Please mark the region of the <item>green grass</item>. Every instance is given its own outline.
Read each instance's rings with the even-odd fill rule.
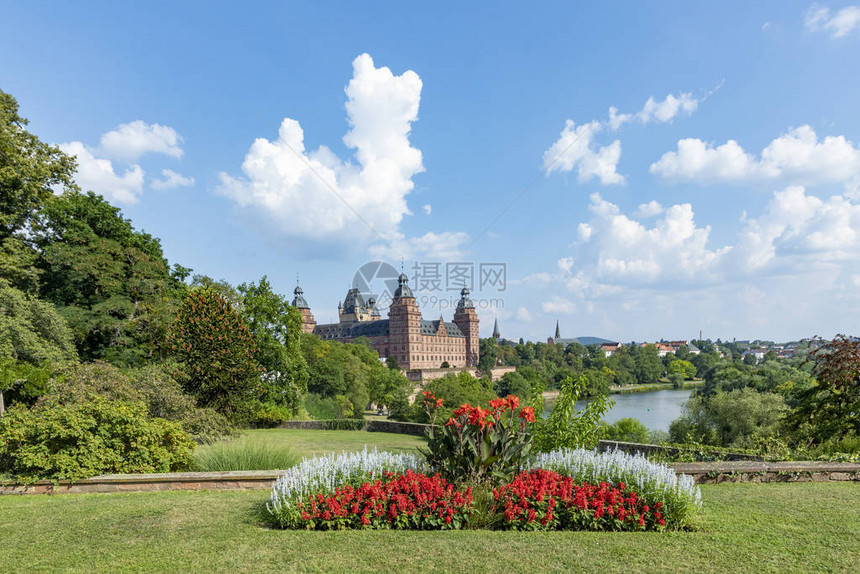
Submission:
[[[654,533],[537,533],[474,531],[430,532],[360,531],[334,532],[274,531],[261,526],[257,510],[266,492],[182,492],[0,497],[0,538],[3,542],[3,572],[123,572],[132,571],[239,572],[282,571],[371,572],[506,572],[510,571],[667,572],[856,572],[860,559],[857,542],[860,538],[860,485],[849,483],[782,483],[704,485],[704,528],[698,532]]]
[[[202,471],[223,471],[278,470],[287,469],[299,463],[302,457],[297,454],[286,444],[275,444],[240,439],[232,441],[225,441],[199,448],[195,453],[195,470]]]
[[[210,452],[220,449],[228,448],[232,445],[248,445],[273,450],[287,448],[300,458],[331,452],[362,450],[365,445],[370,449],[386,450],[394,452],[416,452],[416,448],[426,444],[426,439],[417,436],[389,433],[358,431],[343,431],[284,429],[256,429],[247,431],[241,437],[198,447],[195,455],[201,458],[209,456]]]

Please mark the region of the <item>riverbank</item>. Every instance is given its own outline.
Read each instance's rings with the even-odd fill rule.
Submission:
[[[610,386],[610,394],[628,394],[652,392],[667,390],[688,390],[697,388],[704,385],[704,380],[694,380],[692,381],[685,381],[683,385],[680,389],[675,389],[672,383],[658,383],[637,385],[621,386]],[[557,398],[559,394],[559,390],[549,390],[542,393],[545,402],[554,402]]]

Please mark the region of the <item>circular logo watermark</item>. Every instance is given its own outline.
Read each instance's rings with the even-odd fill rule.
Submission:
[[[376,307],[381,310],[389,307],[394,294],[398,286],[398,279],[400,272],[392,264],[382,261],[372,261],[362,265],[355,273],[352,284],[353,288],[357,289],[368,305],[371,298],[375,300]]]

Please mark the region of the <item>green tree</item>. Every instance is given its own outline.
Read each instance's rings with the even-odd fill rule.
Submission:
[[[307,390],[308,374],[308,367],[301,349],[301,333],[302,319],[298,309],[291,306],[285,297],[274,292],[265,275],[258,283],[242,284],[237,288],[242,298],[242,316],[255,340],[258,351],[256,357],[263,369],[262,382],[263,393],[262,400],[286,408],[290,415],[296,414],[299,410],[304,394]]]
[[[479,339],[479,359],[478,368],[483,373],[489,373],[492,368],[496,366],[499,356],[499,350],[497,342],[494,338]]]
[[[657,382],[661,377],[663,370],[663,364],[660,358],[659,353],[655,345],[647,345],[639,350],[636,357],[635,375],[638,383],[642,384]]]
[[[74,189],[73,176],[76,166],[74,160],[60,151],[57,147],[45,144],[25,129],[28,121],[18,115],[18,104],[14,97],[0,90],[0,241],[28,229],[43,205],[51,199],[55,188]]]
[[[119,210],[94,193],[67,192],[46,205],[36,241],[42,252],[40,263],[42,270],[41,295],[56,305],[73,330],[80,355],[85,359],[102,359],[128,366],[166,357],[165,340],[168,327],[187,288],[180,280],[189,270],[179,267],[172,274],[163,255],[160,242],[148,234],[134,230],[129,220],[123,218]]]
[[[723,446],[748,447],[757,439],[771,437],[783,430],[783,417],[789,411],[783,397],[774,393],[760,393],[751,388],[744,388],[727,392],[719,391],[709,397],[696,396],[691,398],[683,407],[683,416],[671,424],[670,429],[672,440],[676,442],[685,442],[689,438],[708,444]]]
[[[674,374],[678,375],[683,379],[690,380],[695,377],[697,370],[695,366],[689,361],[679,359],[671,362],[668,367],[668,372],[670,376]]]
[[[185,390],[195,396],[200,406],[211,407],[227,416],[232,420],[247,420],[261,390],[260,376],[262,369],[255,357],[257,350],[253,336],[242,318],[229,302],[217,293],[207,288],[199,288],[192,291],[183,302],[170,329],[168,340],[172,351],[179,362],[178,377]]]
[[[11,286],[0,278],[0,350],[1,356],[35,365],[41,365],[47,362],[59,362],[77,359],[70,328],[51,304],[28,295]]]

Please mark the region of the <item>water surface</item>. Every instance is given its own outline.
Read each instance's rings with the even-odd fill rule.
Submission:
[[[623,418],[636,418],[651,430],[663,430],[668,432],[670,423],[680,416],[682,404],[689,399],[692,392],[691,389],[648,391],[647,392],[609,395],[611,399],[615,401],[615,406],[603,416],[605,421],[611,423]],[[585,400],[582,404],[583,406],[589,401]]]

